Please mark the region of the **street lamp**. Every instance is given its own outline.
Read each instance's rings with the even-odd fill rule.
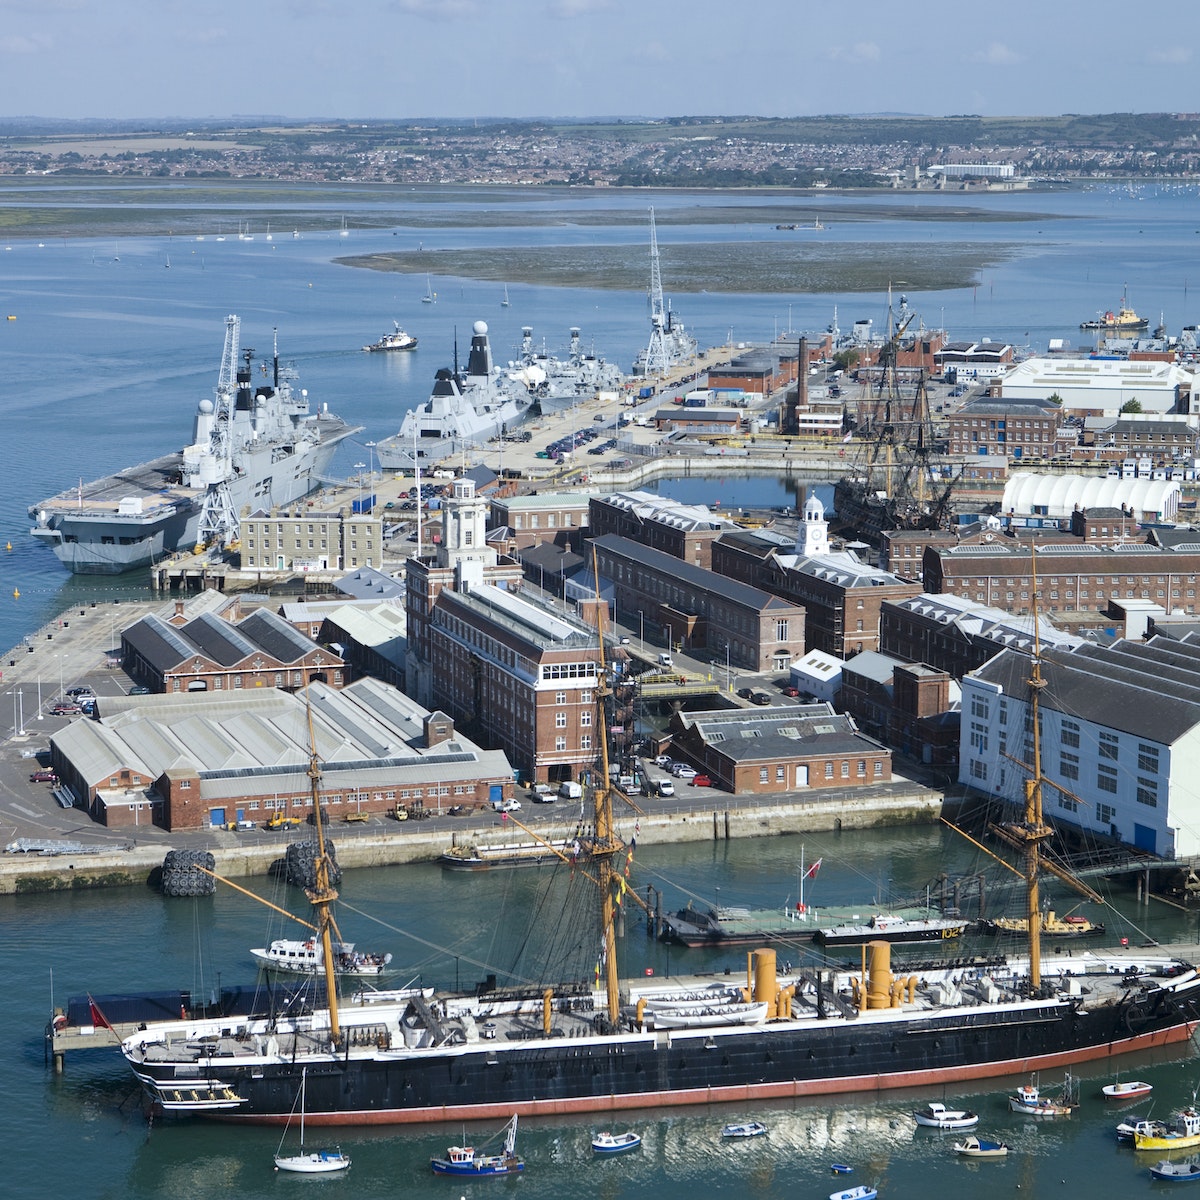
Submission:
[[[374,470],[373,461],[374,449],[377,445],[377,441],[367,441],[365,444],[369,451],[369,478],[373,484],[374,478]]]
[[[362,470],[367,465],[361,462],[354,463],[354,468],[357,472],[358,484],[358,502],[357,511],[361,513],[363,505],[363,485]]]
[[[645,650],[644,641],[644,614],[643,610],[638,610],[639,622],[639,642],[642,649]]]

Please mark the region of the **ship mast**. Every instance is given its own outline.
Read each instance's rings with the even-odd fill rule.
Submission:
[[[335,1047],[340,1041],[340,1029],[337,1002],[337,983],[332,938],[333,918],[329,908],[339,895],[330,882],[329,858],[326,851],[321,801],[320,783],[321,779],[320,762],[316,747],[310,704],[307,709],[310,746],[310,756],[307,772],[310,782],[317,847],[314,865],[314,887],[305,891],[315,911],[318,934],[322,947],[331,1041]]]
[[[1032,770],[1024,782],[1025,813],[1022,825],[1010,830],[1024,846],[1024,871],[1027,889],[1027,917],[1030,963],[1030,986],[1034,995],[1041,989],[1041,967],[1039,877],[1041,866],[1041,847],[1052,835],[1052,829],[1046,825],[1043,815],[1040,721],[1040,695],[1046,684],[1041,672],[1039,620],[1037,602],[1036,545],[1031,543],[1031,582],[1033,635],[1034,641],[1029,682],[1029,718],[1032,729]]]
[[[601,606],[598,602],[596,610],[599,652],[599,669],[597,690],[601,768],[600,783],[593,787],[595,845],[600,892],[603,947],[605,962],[605,987],[608,1017],[615,1028],[619,1017],[619,983],[616,950],[614,889],[618,884],[612,861],[617,845],[613,827],[612,795],[609,772],[607,702],[612,693],[609,683],[604,647],[607,606],[603,609],[605,616],[601,618]],[[596,595],[599,602],[599,579],[596,552],[593,546],[593,573],[596,584]]]

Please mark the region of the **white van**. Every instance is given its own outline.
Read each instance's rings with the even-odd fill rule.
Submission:
[[[582,798],[582,787],[578,782],[572,781],[564,781],[560,784],[559,791],[559,796],[565,799],[573,800]]]
[[[671,654],[666,652],[660,652],[658,655],[658,665],[662,667],[671,668],[673,667],[673,659]]]

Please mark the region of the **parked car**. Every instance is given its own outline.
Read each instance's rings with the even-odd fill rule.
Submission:
[[[669,769],[672,764],[672,760],[669,755],[661,754],[653,759],[654,764],[660,767]]]
[[[509,798],[509,799],[493,802],[492,807],[494,811],[503,813],[520,811],[522,807],[520,801],[515,798]]]
[[[692,785],[696,787],[712,787],[712,781],[710,776],[703,774],[696,774],[691,781]]]
[[[770,695],[765,692],[759,691],[754,691],[750,698],[752,703],[759,705],[770,705],[772,702]]]
[[[670,780],[663,780],[654,785],[658,795],[665,797],[675,796],[674,783]]]
[[[87,697],[94,697],[93,689],[89,686],[78,686],[66,690],[66,695],[77,699]]]
[[[529,793],[529,797],[533,803],[549,804],[553,804],[556,798],[554,789],[547,784],[543,783],[538,783],[533,785]]]
[[[749,687],[743,687],[738,689],[737,694],[739,698],[750,699],[753,695],[754,690]]]
[[[58,783],[58,777],[53,770],[37,770],[29,775],[30,782]]]
[[[151,688],[141,685],[140,685],[129,688],[128,695],[133,696],[149,695],[151,692]]]
[[[793,686],[787,686],[782,689],[782,694],[787,697],[796,698],[800,695],[799,689]]]
[[[672,768],[672,774],[678,779],[685,782],[692,780],[699,774],[694,768],[685,763],[676,763]]]
[[[51,707],[51,714],[55,716],[78,715],[82,713],[80,705],[73,703],[61,703]]]

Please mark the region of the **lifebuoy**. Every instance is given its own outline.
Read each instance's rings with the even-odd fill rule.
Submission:
[[[802,903],[797,903],[796,908],[797,912],[801,914],[806,913],[807,906]]]

